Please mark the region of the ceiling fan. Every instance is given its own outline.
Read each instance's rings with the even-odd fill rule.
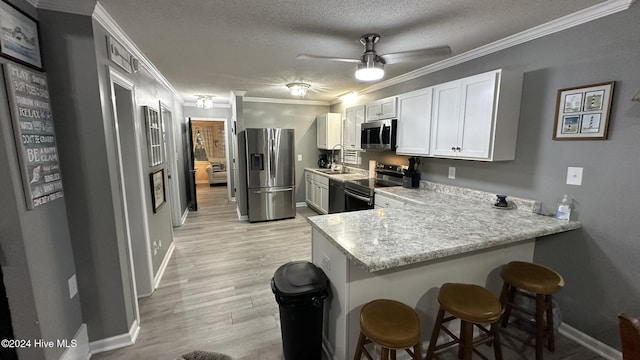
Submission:
[[[304,54],[297,55],[297,58],[302,60],[313,59],[334,61],[350,63],[354,63],[358,65],[355,75],[358,80],[365,81],[372,81],[381,79],[384,75],[384,65],[417,60],[430,56],[446,56],[451,54],[451,50],[449,46],[443,46],[392,53],[383,55],[378,55],[375,50],[375,45],[380,39],[380,35],[373,33],[363,35],[360,39],[365,48],[362,58],[358,59],[354,58],[347,58],[320,56]]]

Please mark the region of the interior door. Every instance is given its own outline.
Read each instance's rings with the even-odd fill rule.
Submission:
[[[196,177],[196,173],[194,161],[194,148],[192,140],[193,139],[191,118],[189,118],[187,122],[187,131],[186,138],[183,142],[186,148],[184,152],[186,155],[185,168],[187,183],[187,204],[190,210],[197,211]]]

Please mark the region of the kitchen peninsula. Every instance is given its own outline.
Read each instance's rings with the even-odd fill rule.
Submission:
[[[326,348],[332,359],[349,359],[353,356],[359,329],[359,312],[362,305],[376,298],[388,298],[401,301],[416,309],[421,319],[423,343],[429,338],[438,308],[437,295],[440,285],[446,282],[475,283],[486,287],[497,295],[501,285],[499,270],[501,265],[513,260],[532,261],[535,241],[538,237],[580,228],[580,223],[575,221],[567,222],[536,214],[540,204],[534,201],[519,199],[512,200],[513,210],[495,209],[490,199],[492,195],[476,191],[423,182],[422,189],[406,189],[399,187],[376,190],[376,194],[393,199],[402,205],[396,208],[384,208],[312,217],[308,219],[312,227],[312,261],[324,270],[331,282],[331,296],[327,299],[324,332]]]

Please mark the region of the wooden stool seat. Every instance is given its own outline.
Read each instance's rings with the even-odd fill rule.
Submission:
[[[500,318],[502,310],[499,300],[489,291],[481,286],[470,284],[444,283],[440,289],[438,299],[440,307],[427,352],[427,360],[432,359],[436,351],[459,345],[458,356],[462,359],[471,360],[473,351],[478,353],[474,346],[485,343],[492,343],[494,348],[494,355],[497,360],[502,360],[501,346],[499,340],[499,331],[496,325]],[[442,324],[458,318],[461,322],[460,337],[457,336]],[[436,345],[440,330],[448,334],[454,340],[441,345]],[[477,339],[473,340],[473,329],[474,325],[485,334]],[[492,324],[489,331],[482,324]],[[445,318],[447,312],[453,316]]]
[[[387,359],[390,352],[394,360],[395,358],[395,351],[399,349],[406,349],[409,354],[416,360],[421,359],[420,321],[416,312],[410,307],[400,302],[386,299],[378,299],[365,304],[361,310],[360,315],[360,327],[361,331],[354,359],[359,360],[364,352],[368,359],[373,359],[364,347],[365,344],[372,342],[382,346],[381,355],[382,359]],[[413,352],[408,350],[413,347]]]
[[[526,262],[514,261],[504,266],[501,273],[503,280],[520,289],[534,293],[547,295],[555,293],[564,286],[564,281],[562,277],[554,271],[544,266]]]
[[[458,318],[474,323],[495,323],[500,317],[502,312],[502,308],[498,300],[494,295],[484,288],[476,285],[448,283],[442,286],[439,293],[439,303],[446,311]]]
[[[535,321],[535,334],[536,360],[543,360],[543,349],[545,342],[549,351],[555,351],[555,345],[552,304],[552,295],[564,286],[564,281],[562,277],[550,268],[540,265],[526,262],[514,261],[503,266],[501,276],[504,281],[500,301],[504,309],[501,322],[503,327],[507,326],[512,311],[516,310],[534,317]],[[526,291],[522,295],[535,298],[536,307],[534,311],[523,308],[515,302],[515,294],[518,289]]]

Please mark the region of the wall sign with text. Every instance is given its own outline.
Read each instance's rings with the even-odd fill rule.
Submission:
[[[56,199],[63,197],[63,191],[53,119],[50,106],[48,86],[45,74],[10,63],[5,63],[4,71],[15,139],[20,165],[25,196],[28,209],[32,209]]]

